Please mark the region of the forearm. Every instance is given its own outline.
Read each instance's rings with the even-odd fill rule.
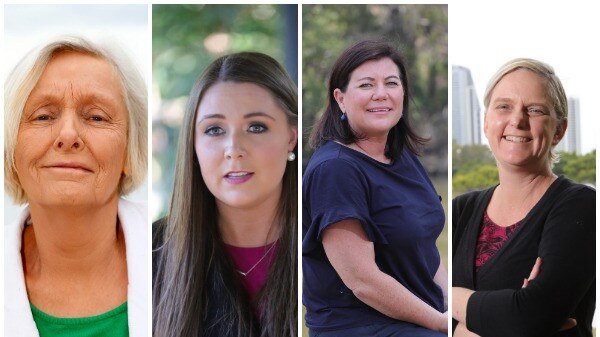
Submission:
[[[440,261],[440,264],[436,273],[434,277],[434,281],[441,289],[443,293],[444,301],[444,309],[447,310],[448,306],[448,275],[446,270]]]
[[[456,328],[454,332],[453,337],[478,337],[480,336],[472,332],[467,329],[465,324],[463,323],[459,323]]]
[[[435,331],[447,331],[447,314],[441,313],[429,305],[413,294],[392,277],[380,271],[366,273],[359,279],[354,280],[351,284],[348,285],[358,299],[371,307],[388,316],[396,319],[413,323]]]
[[[455,319],[466,326],[466,318],[467,306],[470,296],[475,292],[469,289],[458,287],[453,287],[452,290],[453,295],[452,316]]]

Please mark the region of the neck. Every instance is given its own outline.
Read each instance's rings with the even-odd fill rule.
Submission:
[[[217,207],[219,214],[219,228],[221,236],[224,242],[231,245],[239,247],[259,247],[274,242],[279,236],[280,228],[276,218],[279,205],[279,197],[280,193],[276,193],[275,196],[268,199],[253,207],[232,207],[217,200]]]
[[[100,206],[80,207],[48,206],[31,203],[30,208],[32,226],[25,230],[23,252],[29,273],[50,274],[54,277],[88,277],[104,272],[106,268],[114,268],[114,260],[124,256],[124,240],[122,232],[118,225],[117,217],[118,195],[105,204]]]
[[[543,195],[552,183],[558,177],[548,168],[539,170],[535,172],[517,168],[507,169],[499,166],[499,179],[500,183],[497,190],[502,200],[506,200],[516,208],[524,208],[529,209],[538,202]]]
[[[385,152],[387,141],[387,133],[385,136],[371,137],[359,140],[349,146],[354,149],[364,153],[373,158],[379,161],[389,162],[389,159],[385,156]]]

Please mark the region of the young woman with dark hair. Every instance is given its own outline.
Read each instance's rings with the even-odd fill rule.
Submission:
[[[239,53],[220,57],[207,68],[192,89],[183,123],[175,170],[174,190],[168,215],[154,226],[153,281],[153,337],[207,336],[297,336],[297,172],[297,93],[296,86],[282,67],[271,57],[258,53]]]

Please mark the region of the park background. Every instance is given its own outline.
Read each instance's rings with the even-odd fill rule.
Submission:
[[[431,139],[425,146],[421,160],[434,184],[446,210],[448,201],[448,27],[448,5],[384,5],[302,5],[302,118],[303,132],[302,162],[305,169],[311,154],[314,150],[307,145],[308,137],[313,125],[324,109],[327,96],[327,81],[330,70],[337,57],[349,46],[363,39],[384,39],[399,49],[405,58],[411,100],[409,109],[411,121],[420,135]],[[448,228],[447,224],[437,242],[445,265],[447,266],[448,246]],[[308,336],[307,329],[302,325],[303,336]]]
[[[153,89],[152,106],[152,171],[151,219],[156,220],[166,214],[172,192],[174,166],[179,138],[179,131],[190,91],[197,78],[210,63],[222,55],[244,51],[258,51],[272,56],[283,65],[297,84],[298,74],[298,42],[297,5],[193,5],[152,5],[152,67],[153,71],[152,84]]]

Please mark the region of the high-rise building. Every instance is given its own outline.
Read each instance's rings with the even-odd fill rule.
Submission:
[[[460,145],[481,144],[481,129],[480,106],[472,78],[471,73],[469,69],[461,66],[452,66],[452,84],[453,88],[452,101],[452,138]]]
[[[563,138],[559,144],[555,147],[555,151],[560,152],[569,152],[579,154],[581,154],[581,136],[580,113],[580,106],[579,99],[570,97],[568,99],[568,123],[567,130]]]

